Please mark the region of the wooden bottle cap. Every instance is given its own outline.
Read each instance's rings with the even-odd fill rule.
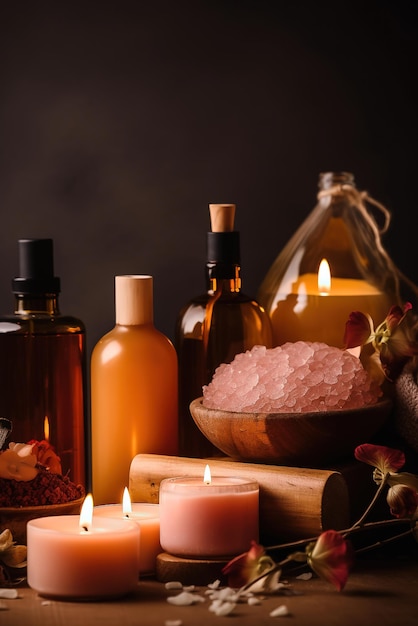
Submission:
[[[211,221],[211,228],[212,232],[229,232],[234,230],[234,224],[236,204],[209,204],[209,208]]]
[[[153,278],[149,275],[123,275],[115,277],[115,300],[116,324],[123,325],[136,325],[153,323]]]

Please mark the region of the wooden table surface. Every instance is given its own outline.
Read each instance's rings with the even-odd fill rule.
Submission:
[[[181,607],[170,605],[166,598],[179,592],[167,590],[162,582],[144,578],[139,581],[137,590],[133,595],[117,601],[80,603],[47,600],[40,597],[23,583],[19,588],[19,599],[0,601],[5,608],[0,611],[0,626],[166,626],[173,625],[196,626],[232,624],[261,626],[286,620],[297,626],[374,626],[384,626],[393,625],[410,626],[418,624],[418,551],[413,545],[409,552],[389,557],[375,552],[358,560],[343,592],[339,592],[331,585],[315,577],[305,581],[288,577],[291,588],[298,594],[289,596],[277,595],[263,599],[260,605],[238,604],[232,616],[218,617],[209,611],[209,598],[204,603]],[[275,608],[285,604],[291,615],[287,617],[272,617],[268,614]],[[198,587],[195,592],[205,596],[206,587]]]

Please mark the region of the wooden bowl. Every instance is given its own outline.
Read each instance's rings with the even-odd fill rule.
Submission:
[[[233,412],[207,408],[203,406],[203,396],[194,400],[190,405],[190,410],[195,423],[210,442],[227,455],[241,460],[291,466],[312,467],[323,467],[328,464],[349,457],[352,461],[355,447],[370,440],[386,422],[391,412],[392,404],[391,399],[381,399],[376,404],[357,409],[299,413],[251,413]]]
[[[85,497],[80,498],[63,504],[20,507],[6,507],[0,508],[0,532],[9,528],[13,535],[13,539],[17,544],[26,545],[26,526],[28,521],[36,518],[49,516],[79,514]]]

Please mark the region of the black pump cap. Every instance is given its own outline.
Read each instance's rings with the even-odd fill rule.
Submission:
[[[19,259],[19,272],[20,276],[13,279],[12,284],[12,289],[14,293],[31,295],[56,294],[60,292],[60,278],[54,276],[53,259],[53,239],[21,239],[18,241]]]

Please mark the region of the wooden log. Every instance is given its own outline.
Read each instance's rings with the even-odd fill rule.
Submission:
[[[149,454],[138,454],[132,460],[129,477],[129,488],[132,501],[158,503],[160,482],[165,478],[180,476],[203,476],[206,463],[209,463],[212,475],[225,476],[237,476],[257,481],[260,489],[260,541],[266,545],[315,536],[324,530],[331,529],[340,530],[349,526],[349,496],[346,483],[341,473],[333,470],[296,468],[240,462],[215,458],[211,460]]]

